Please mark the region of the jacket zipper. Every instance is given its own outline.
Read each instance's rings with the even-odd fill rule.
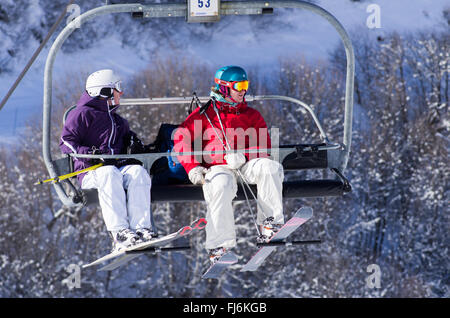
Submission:
[[[111,151],[111,154],[114,155],[114,151],[111,146],[111,141],[115,131],[115,127],[113,117],[112,119],[111,113],[109,107],[108,108],[108,114],[110,118],[112,126],[111,134],[110,135],[108,141],[108,146]]]

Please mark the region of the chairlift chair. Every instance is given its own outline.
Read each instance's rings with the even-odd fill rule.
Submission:
[[[137,18],[185,17],[188,23],[203,22],[215,22],[225,15],[258,15],[270,13],[279,8],[290,8],[307,9],[323,17],[336,29],[342,40],[346,51],[347,63],[343,136],[342,142],[331,142],[311,108],[305,103],[293,97],[274,95],[246,96],[246,101],[250,104],[255,101],[276,100],[297,104],[308,112],[320,133],[322,141],[320,144],[302,144],[282,145],[272,144],[272,148],[267,150],[283,164],[284,170],[329,169],[335,173],[335,179],[294,180],[283,182],[283,198],[292,198],[341,196],[352,190],[350,184],[343,174],[348,162],[351,144],[352,126],[354,70],[354,56],[352,44],[345,30],[333,15],[317,5],[299,0],[269,2],[271,1],[210,1],[216,3],[218,10],[209,15],[196,12],[194,1],[187,0],[185,4],[121,4],[105,5],[83,13],[64,28],[55,40],[50,50],[46,61],[44,79],[43,118],[43,158],[51,179],[71,172],[72,157],[95,158],[134,158],[143,162],[145,168],[149,171],[153,164],[158,158],[178,155],[174,153],[151,153],[127,155],[93,155],[73,154],[54,160],[50,151],[51,136],[52,82],[53,64],[60,47],[77,26],[99,15],[115,13],[130,13]],[[153,185],[151,191],[152,202],[179,202],[204,200],[201,186],[189,184],[177,184],[173,185]],[[52,184],[58,196],[64,205],[71,207],[86,205],[98,202],[97,190],[81,190],[69,179]],[[164,104],[177,105],[191,103],[191,97],[138,98],[122,99],[120,105],[157,105]],[[243,189],[239,185],[236,200],[245,200]],[[201,102],[206,102],[210,97],[199,97]],[[65,112],[64,119],[73,106]],[[256,194],[256,185],[252,189]],[[271,136],[274,141],[278,139]]]

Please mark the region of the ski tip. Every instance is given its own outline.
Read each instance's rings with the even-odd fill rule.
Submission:
[[[201,218],[197,220],[195,224],[195,228],[200,229],[200,230],[205,228],[207,224],[207,220],[205,218]]]
[[[296,214],[299,217],[307,219],[311,218],[313,215],[313,211],[311,207],[301,207]]]
[[[87,268],[92,267],[94,266],[103,263],[99,260],[96,260],[96,261],[86,264],[84,264],[80,267],[83,269]]]
[[[237,255],[232,252],[226,252],[221,259],[222,262],[225,262],[229,264],[233,264],[238,262],[238,258]]]
[[[211,265],[207,271],[202,275],[202,279],[219,279],[227,267],[237,263],[238,259],[237,255],[232,252],[227,252],[213,265]]]

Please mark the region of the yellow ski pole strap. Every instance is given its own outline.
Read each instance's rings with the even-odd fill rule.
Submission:
[[[82,173],[97,169],[98,168],[104,165],[103,163],[99,163],[99,164],[77,171],[67,174],[48,179],[42,181],[40,180],[33,185],[37,185],[50,182],[56,183],[63,180],[67,179]]]

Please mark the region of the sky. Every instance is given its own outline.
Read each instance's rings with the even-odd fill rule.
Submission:
[[[212,41],[207,43],[200,37],[188,39],[186,47],[181,53],[218,67],[230,64],[237,64],[245,67],[250,66],[270,67],[276,64],[279,57],[290,53],[294,54],[299,53],[311,60],[326,59],[328,54],[339,42],[339,38],[335,30],[322,18],[313,13],[297,10],[283,10],[281,19],[275,22],[283,22],[279,27],[276,23],[268,24],[267,28],[256,34],[249,32],[251,25],[248,19],[236,17],[224,19],[219,23],[228,23],[214,33]],[[386,0],[355,2],[347,0],[320,0],[316,2],[336,17],[349,33],[363,28],[374,36],[395,31],[402,33],[423,29],[442,28],[445,24],[442,14],[444,8],[450,8],[447,0]],[[113,68],[125,79],[145,68],[149,61],[140,50],[122,46],[119,39],[112,37],[100,45],[72,54],[60,53],[55,61],[54,72],[55,80],[80,69],[93,71],[104,68]],[[47,45],[41,53],[0,113],[0,143],[15,143],[18,135],[25,127],[27,120],[42,119],[43,77],[46,58],[50,45]],[[27,59],[18,62],[11,74],[0,74],[0,98],[3,98],[39,44],[30,45]],[[177,41],[186,41],[184,30],[180,30],[178,37],[165,45],[158,44],[162,55],[172,50]],[[201,25],[187,25],[188,28],[201,28]],[[151,47],[157,44],[148,42]],[[105,57],[104,52],[109,52]]]

